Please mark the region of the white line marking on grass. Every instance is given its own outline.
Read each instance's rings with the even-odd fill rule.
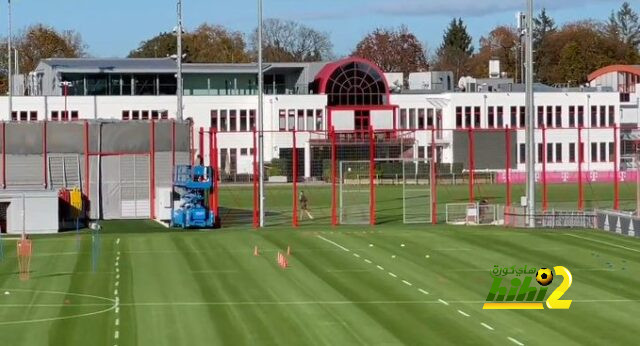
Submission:
[[[121,243],[120,242],[120,238],[117,238],[116,243],[117,244]]]
[[[118,326],[119,326],[119,318],[116,318],[115,321],[115,325]]]
[[[356,253],[353,254],[353,255],[358,258],[360,258],[360,255]]]
[[[507,337],[507,339],[519,346],[524,346],[524,344],[517,340],[511,337]]]
[[[118,289],[115,289],[114,291],[114,295],[117,296],[118,294]]]
[[[463,311],[459,310],[457,310],[460,314],[466,317],[467,317],[471,316]]]
[[[632,248],[608,242],[589,238],[576,235],[567,233],[564,233],[565,235],[585,240],[589,241],[603,244],[619,248],[625,249],[631,251],[640,253],[639,249]]]
[[[405,280],[402,280],[402,282],[406,285],[411,286],[413,285],[409,282]]]
[[[116,268],[116,273],[120,272],[119,271],[119,269],[117,266]]]
[[[120,313],[119,312],[119,308],[120,307],[116,306],[115,311],[116,314]]]
[[[120,275],[118,274],[116,274],[116,279],[117,281],[120,277]]]
[[[382,266],[378,265],[377,264],[377,268],[380,270],[384,270],[384,268]]]
[[[494,330],[494,328],[487,324],[483,322],[479,323],[484,327],[492,331]]]
[[[429,293],[429,292],[426,291],[420,288],[419,287],[418,291],[426,295],[430,294]]]
[[[439,302],[443,304],[448,306],[449,304],[449,303],[441,299],[438,299]]]
[[[328,239],[322,236],[318,235],[317,236],[317,237],[325,241],[334,245],[343,250],[347,252],[350,252],[350,250]]]
[[[115,287],[118,287],[119,285],[119,281],[116,281],[115,283]]]
[[[373,262],[367,259],[364,260],[364,261],[369,264],[370,264],[372,263]]]
[[[391,272],[388,273],[388,274],[393,277],[396,278],[397,278],[397,275]]]
[[[119,331],[116,330],[114,333],[114,338],[117,339],[119,338]]]

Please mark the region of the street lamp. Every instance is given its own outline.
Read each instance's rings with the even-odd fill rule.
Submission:
[[[8,92],[8,117],[11,118],[12,112],[12,100],[13,92],[12,69],[12,25],[11,4],[11,0],[8,0],[8,36],[7,40],[8,50],[7,49],[8,55],[8,69],[7,82],[9,94]]]
[[[177,0],[177,26],[176,30],[177,38],[177,52],[176,56],[177,68],[177,76],[176,74],[177,81],[177,117],[180,122],[183,118],[183,91],[182,68],[182,61],[183,57],[182,48],[182,35],[183,31],[182,18],[182,0]]]

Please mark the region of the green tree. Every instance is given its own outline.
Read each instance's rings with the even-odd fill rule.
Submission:
[[[633,10],[628,2],[624,2],[621,7],[617,12],[612,12],[607,23],[605,25],[605,32],[609,37],[617,39],[623,43],[630,45],[640,50],[640,16]]]
[[[453,71],[456,80],[464,75],[468,74],[470,70],[469,64],[474,51],[472,43],[472,38],[469,34],[465,25],[461,18],[453,19],[443,36],[443,42],[437,52],[437,58],[436,65],[439,70],[448,70]]]
[[[508,76],[513,77],[515,74],[517,54],[518,34],[516,28],[505,26],[498,26],[491,31],[489,35],[480,39],[480,49],[473,57],[471,61],[472,70],[472,75],[478,78],[486,78],[489,73],[489,61],[492,59],[500,59],[502,71],[507,73]]]
[[[128,58],[164,58],[176,54],[177,48],[177,43],[176,36],[171,33],[163,32],[150,39],[140,43],[139,47],[129,53]]]
[[[386,72],[401,72],[407,77],[410,72],[417,72],[426,71],[428,67],[427,55],[426,50],[418,38],[405,26],[401,26],[397,28],[378,28],[361,40],[357,45],[352,55],[370,60],[377,64]],[[394,54],[389,54],[389,52],[394,52]]]
[[[543,8],[539,15],[534,20],[533,42],[534,50],[534,73],[537,80],[543,83],[547,83],[550,79],[550,73],[549,69],[552,55],[558,53],[550,51],[549,44],[549,39],[553,34],[557,32],[557,27],[554,20],[547,13],[546,9]]]

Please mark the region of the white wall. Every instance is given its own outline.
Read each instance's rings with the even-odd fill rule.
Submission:
[[[21,234],[23,229],[23,210],[25,210],[25,231],[29,234],[38,234],[57,233],[59,229],[58,214],[58,209],[59,205],[57,192],[42,191],[44,192],[27,192],[24,201],[24,209],[23,206],[23,195],[15,193],[5,192],[0,193],[0,202],[11,202],[7,211],[7,233],[12,234]]]

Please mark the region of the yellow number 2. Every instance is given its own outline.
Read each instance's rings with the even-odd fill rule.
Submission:
[[[554,290],[547,300],[546,304],[549,309],[569,309],[569,308],[573,300],[560,300],[564,293],[568,290],[572,283],[572,276],[569,270],[562,266],[556,266],[553,268],[556,276],[561,276],[564,278],[562,283]]]

